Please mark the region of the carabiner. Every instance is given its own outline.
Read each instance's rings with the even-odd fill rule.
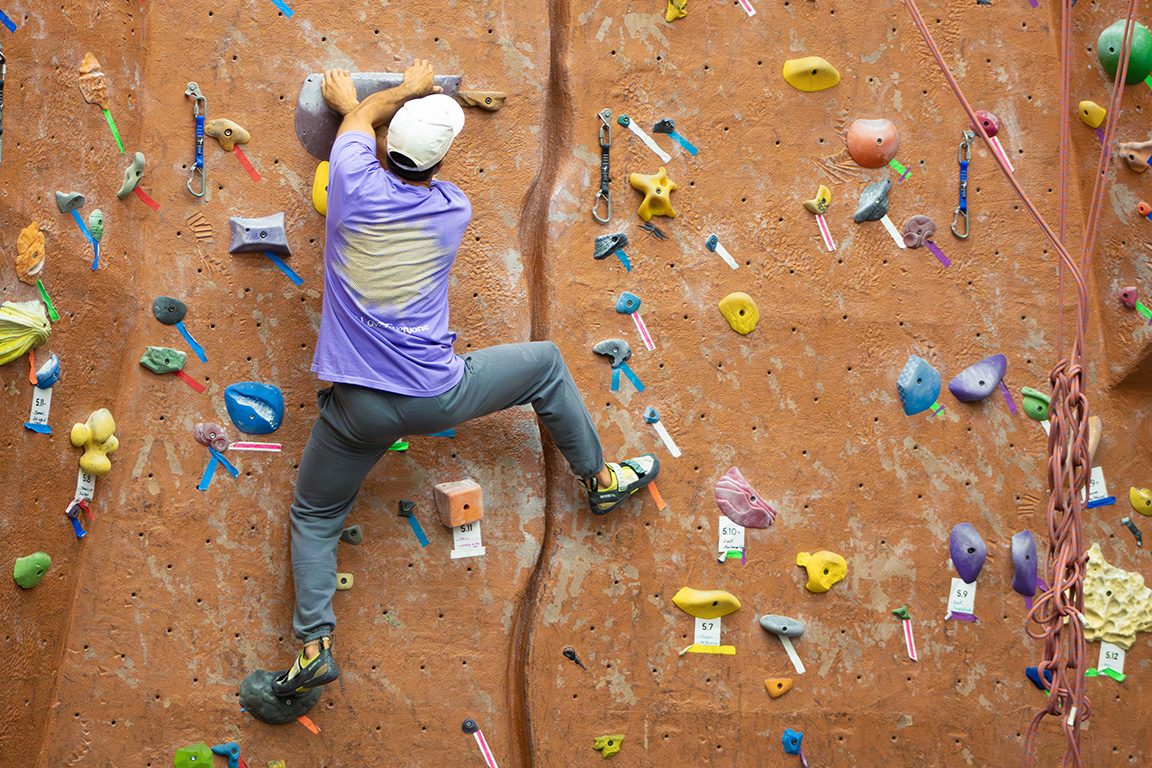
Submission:
[[[599,139],[601,154],[601,179],[600,188],[595,197],[593,212],[594,219],[601,223],[608,223],[611,218],[610,177],[610,148],[612,140],[611,133],[611,127],[612,113],[608,108],[597,113],[603,124],[599,128]],[[598,212],[603,199],[606,210],[606,215],[602,219]]]
[[[193,115],[196,121],[196,144],[195,159],[190,178],[187,185],[190,193],[197,197],[203,197],[206,191],[206,177],[204,159],[204,148],[206,101],[196,82],[189,82],[184,95],[193,97]],[[198,174],[200,178],[200,189],[198,193],[192,185]]]
[[[970,220],[967,202],[968,168],[971,158],[971,144],[975,139],[975,132],[966,129],[963,133],[963,139],[958,148],[958,160],[960,167],[959,204],[954,211],[954,220],[951,226],[952,234],[961,239],[967,239],[970,232]],[[963,218],[964,232],[962,235],[957,229],[957,225]]]

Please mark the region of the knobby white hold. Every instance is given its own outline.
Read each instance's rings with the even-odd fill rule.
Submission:
[[[652,151],[658,155],[663,162],[667,163],[671,161],[671,156],[667,153],[644,131],[638,126],[635,120],[629,120],[628,125],[629,129],[643,141]]]

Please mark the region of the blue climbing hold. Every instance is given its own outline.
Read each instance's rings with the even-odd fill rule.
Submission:
[[[659,421],[660,417],[658,411],[654,407],[648,406],[644,412],[644,418],[647,423],[655,423]]]
[[[786,753],[792,755],[799,755],[801,750],[801,742],[804,734],[789,728],[784,731],[782,738],[782,743]]]
[[[616,302],[615,308],[618,313],[632,314],[638,311],[642,302],[639,297],[629,292],[623,292]]]
[[[239,768],[239,748],[237,742],[230,742],[211,747],[211,752],[215,755],[224,756],[228,758],[228,768]]]
[[[36,370],[36,386],[41,389],[46,389],[51,388],[58,379],[60,374],[60,364],[58,356],[54,353],[51,353],[49,359]]]
[[[906,414],[911,416],[929,409],[938,399],[941,388],[941,376],[928,362],[915,355],[910,355],[896,385]]]
[[[227,387],[225,391],[225,405],[230,418],[237,428],[243,433],[258,435],[274,432],[281,424],[284,414],[284,398],[279,389],[273,386],[255,382],[241,382]]]
[[[1025,671],[1026,676],[1040,691],[1045,691],[1046,689],[1040,678],[1038,667],[1027,667]],[[1053,675],[1051,670],[1045,670],[1044,677],[1049,683],[1051,683]]]

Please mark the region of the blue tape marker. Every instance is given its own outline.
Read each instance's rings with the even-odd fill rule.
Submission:
[[[455,433],[454,429],[448,429],[440,432],[432,433],[426,436],[435,437],[455,437]]]
[[[197,487],[198,490],[204,491],[208,489],[215,471],[219,463],[219,462],[215,455],[211,455],[201,480]]]
[[[626,268],[627,271],[630,272],[631,268],[629,260],[627,255],[623,249],[617,249],[616,254]]]
[[[270,252],[264,251],[265,255],[298,286],[302,285],[303,280],[275,254]]]
[[[427,546],[429,542],[423,531],[421,526],[415,516],[407,517],[407,519],[414,533],[418,539],[422,547],[422,548]]]
[[[25,422],[24,426],[28,429],[40,434],[51,434],[51,429],[50,425],[42,424],[34,424]]]
[[[1092,508],[1116,504],[1116,497],[1109,496],[1093,501],[1087,502],[1086,508]]]
[[[288,5],[281,0],[270,0],[287,18],[291,18],[293,16],[294,12]]]
[[[94,260],[92,266],[92,270],[94,271],[98,269],[99,259],[99,242],[93,242],[94,254]]]
[[[196,341],[187,330],[183,322],[181,321],[176,323],[176,326],[186,341],[200,360],[206,363],[207,359],[204,350]]]
[[[17,29],[16,25],[7,15],[0,11],[0,21],[8,28],[10,32],[15,33]]]
[[[698,155],[698,149],[688,141],[676,132],[673,131],[668,134],[678,143],[693,156]]]
[[[620,367],[639,392],[643,392],[645,388],[644,384],[641,381],[626,362],[622,362]]]
[[[69,211],[80,228],[87,241],[95,247],[96,245],[96,241],[76,209]]]
[[[234,477],[238,477],[239,472],[237,468],[228,461],[221,453],[210,447],[209,446],[209,451],[216,460],[223,465],[228,472]]]
[[[618,392],[620,388],[620,368],[613,367],[612,371],[611,384],[611,391]]]

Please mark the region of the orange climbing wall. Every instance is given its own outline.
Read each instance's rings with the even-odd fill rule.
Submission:
[[[689,0],[689,16],[668,25],[658,2],[305,2],[287,19],[267,0],[222,3],[98,0],[33,8],[4,4],[20,30],[0,38],[8,63],[0,206],[0,298],[27,301],[35,291],[15,280],[14,237],[33,218],[49,232],[45,283],[62,315],[46,347],[63,358],[49,438],[23,430],[31,395],[24,361],[2,368],[0,561],[44,549],[54,562],[42,585],[25,592],[7,582],[0,649],[17,671],[0,700],[0,765],[169,765],[178,746],[238,740],[248,765],[480,765],[479,751],[458,723],[475,716],[502,766],[599,765],[593,736],[625,733],[617,766],[787,764],[778,739],[787,726],[802,731],[812,765],[1015,765],[1039,693],[1022,676],[1040,649],[1022,633],[1023,602],[1010,588],[1009,536],[1025,527],[1044,537],[1044,433],[998,398],[967,406],[945,395],[942,418],[904,417],[893,384],[910,352],[929,359],[947,379],[989,353],[1007,354],[1009,385],[1041,387],[1056,358],[1056,260],[982,146],[974,150],[971,177],[972,237],[962,243],[947,232],[957,186],[956,147],[965,121],[898,1],[756,0],[752,19],[735,3]],[[364,526],[364,545],[340,548],[340,569],[355,574],[355,588],[336,596],[341,677],[311,713],[321,732],[263,725],[238,710],[239,683],[251,669],[287,666],[293,651],[287,515],[296,466],[316,410],[310,363],[321,304],[323,222],[308,200],[316,163],[295,141],[292,106],[304,76],[328,66],[399,71],[418,56],[470,87],[511,93],[499,114],[473,112],[443,173],[469,193],[476,211],[456,268],[452,296],[458,350],[540,338],[560,344],[613,457],[655,451],[663,460],[661,513],[646,496],[604,519],[592,516],[532,413],[518,410],[461,427],[454,439],[414,437],[408,453],[389,455],[367,482],[349,522]],[[1106,425],[1098,460],[1119,503],[1085,515],[1085,532],[1117,566],[1152,572],[1123,526],[1128,485],[1147,486],[1149,330],[1114,298],[1122,285],[1147,286],[1148,224],[1134,210],[1149,181],[1114,163],[1091,284],[1089,398]],[[997,112],[1021,183],[1052,223],[1056,219],[1059,11],[1008,0],[989,6],[945,0],[921,9],[974,107]],[[886,116],[898,124],[909,179],[893,187],[891,219],[930,214],[951,269],[921,251],[897,251],[880,225],[850,223],[860,187],[892,171],[863,171],[849,161],[841,136],[853,118]],[[629,114],[645,129],[666,115],[702,151],[692,159],[663,136],[679,218],[656,221],[671,237],[660,243],[640,232],[627,172],[654,173],[660,162],[624,128],[613,129],[613,224],[597,226],[589,214],[598,179],[597,111]],[[197,421],[227,422],[222,388],[241,379],[277,384],[289,402],[280,454],[236,454],[241,475],[195,491],[207,455],[190,433]],[[1087,765],[1142,763],[1151,747],[1140,711],[1150,651],[1142,637],[1128,654],[1126,682],[1090,681],[1093,715],[1083,737]],[[72,495],[76,456],[67,429],[99,406],[114,411],[122,444],[98,489],[89,536],[78,543],[61,514]],[[716,563],[714,481],[735,464],[781,514],[772,529],[748,532],[748,564]],[[197,201],[184,189],[194,148],[188,80],[206,92],[209,117],[231,117],[254,134],[245,150],[264,179],[258,183],[209,139],[207,197]],[[435,521],[431,484],[470,476],[485,486],[484,558],[450,561],[451,535]],[[971,521],[990,546],[976,601],[980,625],[943,621],[950,528]],[[186,369],[209,388],[203,395],[137,365],[145,345],[186,346],[148,310],[160,293],[188,301],[188,326],[209,354]],[[90,49],[102,64],[125,147],[149,157],[143,187],[162,208],[115,198],[124,164],[98,109],[81,101],[75,68]],[[680,586],[729,589],[744,605],[722,623],[736,656],[676,655],[691,642],[692,619],[670,603]],[[228,217],[285,212],[299,289],[260,257],[227,255]],[[1123,8],[1111,0],[1079,6],[1073,100],[1108,101],[1092,44]],[[809,626],[796,648],[809,669],[784,698],[769,700],[762,680],[793,674],[778,641],[756,626],[762,613],[788,613]],[[79,190],[108,217],[100,271],[72,221],[54,209],[54,190]],[[1077,243],[1100,144],[1090,130],[1075,122],[1070,242]],[[630,339],[646,392],[608,392],[608,364],[589,347],[612,335]],[[847,556],[849,577],[823,596],[806,593],[795,552],[821,548]],[[823,54],[843,76],[835,90],[803,95],[781,81],[783,59]],[[715,304],[736,289],[756,297],[762,322],[746,339],[730,332]],[[828,254],[802,202],[823,182],[833,191],[828,220],[839,251]],[[638,293],[657,349],[650,354],[612,303],[623,289]],[[590,258],[594,235],[627,231],[634,271]],[[1152,96],[1143,85],[1128,88],[1119,138],[1146,138],[1142,110]],[[685,453],[672,460],[640,414],[653,404]],[[892,608],[909,605],[922,661],[909,662]],[[395,505],[412,498],[432,544],[421,551]],[[733,272],[702,245],[713,231],[741,263]],[[1056,763],[1063,740],[1046,724],[1041,764]],[[201,241],[186,218],[200,212],[214,235]],[[560,655],[571,644],[588,670]]]

